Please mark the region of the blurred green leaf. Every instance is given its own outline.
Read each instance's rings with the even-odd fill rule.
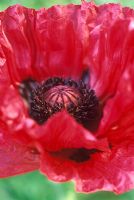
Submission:
[[[133,200],[134,198],[134,191],[130,191],[132,192],[128,192],[126,193],[121,195],[117,195],[110,192],[98,192],[91,194],[76,194],[77,199],[80,200]]]
[[[9,6],[15,4],[19,4],[23,5],[27,7],[35,8],[37,9],[41,7],[49,7],[55,4],[62,4],[73,3],[78,4],[82,1],[80,0],[49,0],[51,1],[47,0],[28,0],[30,1],[26,0],[0,0],[0,10],[6,9]],[[134,7],[134,0],[128,0],[130,1],[124,0],[110,0],[112,1],[106,0],[94,0],[97,4],[101,4],[111,2],[116,3],[120,3],[125,6],[127,6]]]
[[[73,193],[73,187],[72,183],[68,184],[68,183],[61,184],[57,184],[47,180],[43,175],[39,174],[39,172],[35,172],[24,175],[13,177],[5,179],[1,179],[0,182],[0,199],[3,200],[54,200],[54,196],[55,198],[56,196],[57,200],[61,200],[65,199],[66,200],[70,200],[66,198],[70,195],[70,192]]]

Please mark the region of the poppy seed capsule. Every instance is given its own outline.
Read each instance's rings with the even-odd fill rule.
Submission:
[[[67,109],[70,105],[70,103],[76,106],[77,106],[78,102],[79,96],[80,95],[78,91],[71,87],[67,86],[59,85],[60,86],[56,86],[47,91],[44,95],[44,100],[52,106],[54,107],[55,105],[60,104],[65,108]]]

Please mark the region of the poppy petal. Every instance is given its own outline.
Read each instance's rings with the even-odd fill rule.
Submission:
[[[77,191],[82,192],[93,192],[101,190],[108,191],[112,191],[118,194],[125,192],[129,190],[134,187],[134,144],[132,143],[123,144],[121,143],[120,145],[112,150],[112,153],[105,153],[107,152],[97,155],[96,154],[96,159],[92,160],[92,162],[85,167],[80,169],[79,178],[75,180],[77,181],[76,187]]]
[[[39,155],[37,154],[33,154],[28,147],[27,143],[29,142],[24,139],[26,138],[16,139],[13,135],[9,134],[8,130],[6,128],[2,128],[2,125],[0,125],[0,178],[2,178],[15,175],[24,173],[29,172],[35,170],[39,168]]]
[[[86,19],[86,8],[84,8],[80,5],[74,5],[73,4],[66,6],[54,6],[48,9],[41,9],[37,11],[33,9],[28,9],[19,5],[12,6],[8,8],[8,9],[1,13],[0,18],[2,22],[1,29],[2,30],[0,35],[2,48],[5,54],[5,58],[7,63],[10,76],[13,83],[20,82],[25,79],[31,77],[37,80],[43,80],[51,76],[65,76],[77,78],[81,76],[82,72],[85,67],[84,62],[84,46],[86,42],[87,34],[84,20]]]

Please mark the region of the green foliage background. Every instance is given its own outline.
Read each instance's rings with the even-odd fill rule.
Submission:
[[[35,8],[39,8],[44,6],[45,7],[50,7],[51,5],[58,4],[77,3],[76,4],[80,3],[81,0],[0,0],[0,10],[2,10],[11,5],[16,4],[21,4],[25,6]],[[100,4],[110,2],[116,2],[120,3],[125,6],[129,6],[134,7],[134,0],[93,0],[98,4]]]
[[[52,182],[47,180],[43,175],[39,174],[39,172],[34,172],[27,174],[23,175],[0,180],[0,200],[108,200],[133,200],[134,198],[134,191],[131,191],[127,193],[118,196],[113,194],[114,193],[106,192],[99,192],[92,194],[81,194],[75,193],[73,182],[61,184],[56,184]],[[0,10],[2,10],[13,4],[21,4],[28,7],[37,8],[35,9],[42,7],[50,7],[51,5],[58,4],[76,3],[80,3],[80,0],[0,0]],[[96,3],[99,4],[110,2],[116,2],[120,3],[125,6],[129,6],[134,7],[134,0],[110,0],[112,1],[106,0],[95,0]]]

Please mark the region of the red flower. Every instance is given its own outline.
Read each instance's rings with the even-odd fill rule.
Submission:
[[[99,6],[83,1],[82,5],[54,6],[48,9],[41,9],[37,11],[17,5],[10,7],[0,14],[0,126],[0,176],[1,178],[27,172],[38,169],[51,180],[63,182],[61,181],[75,180],[77,191],[82,192],[89,192],[99,190],[106,190],[121,193],[134,188],[134,93],[134,10],[127,8],[123,8],[117,4],[107,4]]]

